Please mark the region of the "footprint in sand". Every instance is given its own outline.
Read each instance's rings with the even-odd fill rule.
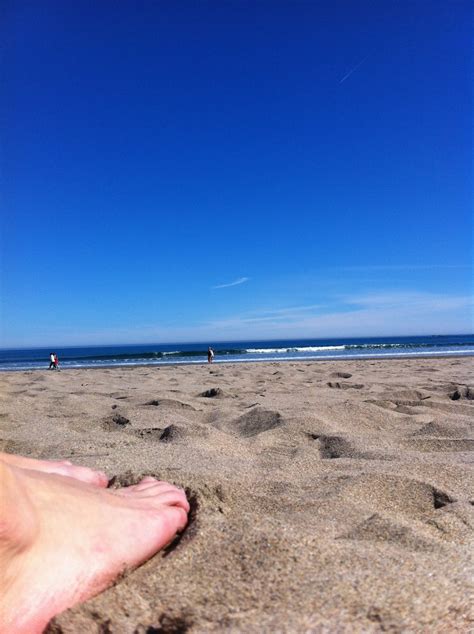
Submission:
[[[365,386],[362,384],[355,384],[340,382],[329,382],[328,381],[327,386],[331,388],[342,389],[361,389]]]
[[[462,386],[458,386],[451,394],[450,392],[449,398],[453,401],[462,400],[460,399],[474,400],[474,388],[464,385]]]
[[[221,398],[225,397],[225,395],[224,391],[220,388],[211,388],[199,394],[199,396],[207,398]]]
[[[163,432],[163,428],[154,427],[156,428],[151,428],[135,429],[130,432],[135,436],[141,439],[149,441],[157,441],[161,440],[161,437]]]
[[[115,414],[111,416],[104,419],[102,424],[102,428],[107,431],[114,431],[118,430],[123,429],[130,424],[130,420],[124,416],[119,414]]]
[[[441,508],[433,519],[427,521],[441,532],[440,537],[448,539],[450,541],[455,540],[464,543],[473,542],[474,526],[474,508],[472,502],[464,501],[458,501]]]
[[[348,372],[338,371],[337,372],[333,372],[330,376],[334,378],[340,378],[347,379],[352,377],[352,374]]]

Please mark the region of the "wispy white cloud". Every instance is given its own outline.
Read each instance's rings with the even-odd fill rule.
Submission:
[[[250,278],[246,277],[242,277],[232,282],[213,286],[212,289],[219,289],[231,287],[235,286],[240,285],[247,282]]]
[[[284,308],[269,312],[246,314],[212,322],[207,326],[216,333],[228,333],[229,338],[255,339],[264,338],[340,337],[351,336],[385,336],[411,334],[436,334],[462,332],[473,332],[472,311],[474,302],[471,296],[452,296],[430,293],[408,291],[400,292],[376,292],[368,294],[340,297],[335,308],[335,304],[310,307]]]
[[[324,308],[324,304],[311,304],[308,306],[291,306],[286,308],[268,309],[263,309],[259,311],[255,311],[252,315],[246,318],[246,322],[251,323],[261,321],[286,321],[296,319],[302,314],[314,312],[318,309]]]
[[[468,333],[474,330],[473,316],[474,300],[471,295],[452,295],[409,290],[392,292],[384,291],[336,296],[326,303],[293,306],[265,307],[239,314],[230,315],[226,318],[183,324],[141,322],[128,327],[113,327],[90,330],[54,329],[54,333],[44,332],[34,333],[42,345],[82,345],[128,343],[142,343],[187,342],[191,341],[210,342],[237,340],[316,338],[327,338]],[[28,344],[30,342],[12,342],[11,346]]]
[[[368,59],[369,55],[365,56],[362,60],[349,70],[339,82],[339,84],[341,84],[349,78],[364,62]]]
[[[446,295],[442,294],[412,291],[398,291],[394,292],[383,292],[360,294],[344,296],[343,301],[348,305],[353,305],[365,308],[369,307],[373,310],[388,309],[386,310],[409,311],[431,311],[435,312],[466,308],[472,306],[474,299],[470,296]]]

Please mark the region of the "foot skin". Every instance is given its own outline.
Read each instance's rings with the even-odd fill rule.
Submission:
[[[69,477],[39,470],[25,469],[0,461],[0,597],[0,634],[34,634],[42,632],[51,618],[64,610],[88,599],[105,589],[125,570],[138,566],[170,542],[186,526],[189,507],[184,491],[170,484],[146,476],[138,485],[115,490],[106,489]]]
[[[0,452],[0,460],[12,466],[37,471],[66,476],[100,487],[106,487],[108,483],[108,479],[105,473],[85,467],[74,465],[69,461],[59,461],[39,460]]]

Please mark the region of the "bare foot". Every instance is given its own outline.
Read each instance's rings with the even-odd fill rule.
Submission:
[[[108,483],[108,479],[105,473],[85,467],[74,465],[69,461],[59,461],[39,460],[0,452],[0,460],[8,464],[16,467],[71,477],[87,483],[102,487],[106,487]]]
[[[35,634],[41,632],[53,616],[74,605],[88,599],[106,588],[124,570],[138,566],[171,541],[178,531],[186,526],[189,507],[184,491],[164,482],[148,477],[135,486],[115,490],[105,489],[60,475],[20,468],[0,461],[0,597],[0,634]]]

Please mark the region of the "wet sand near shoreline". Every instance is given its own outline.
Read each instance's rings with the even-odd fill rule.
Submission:
[[[49,627],[50,632],[69,634],[80,632],[124,634],[194,632],[470,632],[474,627],[473,559],[474,497],[474,359],[450,358],[225,364],[22,372],[0,374],[0,450],[38,458],[62,459],[104,470],[112,479],[111,486],[132,484],[148,473],[186,488],[192,509],[187,530],[170,546],[97,597],[58,616]]]

